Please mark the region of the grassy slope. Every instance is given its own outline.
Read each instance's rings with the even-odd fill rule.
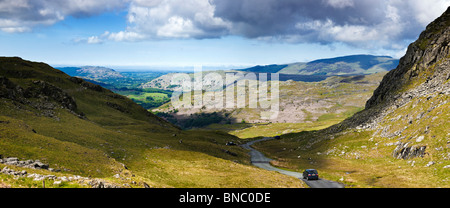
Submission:
[[[0,97],[0,153],[5,157],[17,157],[21,159],[39,159],[49,164],[53,168],[63,169],[63,174],[74,174],[85,176],[104,178],[112,180],[112,175],[119,173],[131,181],[145,182],[154,187],[302,187],[302,183],[294,178],[284,176],[280,174],[266,171],[249,166],[249,159],[246,151],[238,147],[224,145],[228,141],[237,141],[236,137],[226,134],[207,131],[196,131],[184,132],[154,116],[130,100],[104,89],[97,91],[70,81],[68,76],[44,64],[24,61],[17,58],[1,58],[0,63],[0,76],[5,76],[25,89],[35,80],[44,80],[62,89],[75,99],[77,104],[76,113],[84,112],[86,119],[82,119],[66,109],[56,108],[53,117],[42,116],[42,111],[25,104]],[[2,182],[4,186],[21,187],[9,179]],[[267,180],[251,182],[258,174],[264,175]],[[111,107],[107,102],[121,106],[122,111]],[[237,156],[227,154],[226,150],[237,154]],[[186,164],[193,164],[192,168],[186,169]],[[197,171],[197,167],[202,167],[204,171]],[[157,165],[153,162],[158,156]],[[122,164],[128,167],[127,172]]]
[[[384,119],[382,127],[389,127],[388,132],[392,133],[407,127],[400,136],[390,137],[383,136],[373,131],[349,130],[319,143],[314,143],[311,138],[325,137],[330,136],[319,132],[305,132],[296,134],[284,135],[282,142],[270,141],[260,144],[257,148],[280,160],[275,164],[287,168],[299,170],[311,167],[319,169],[324,177],[336,180],[343,178],[343,182],[351,186],[360,187],[450,187],[450,170],[442,168],[449,164],[450,155],[448,142],[450,141],[447,122],[450,118],[449,109],[449,103],[444,104],[427,113],[424,117],[410,124],[408,119],[398,119],[400,116],[414,118],[424,109],[430,109],[432,103],[442,103],[450,98],[444,95],[439,95],[423,106],[417,103],[423,103],[426,98],[418,98],[403,107],[398,111]],[[398,141],[410,142],[418,146],[427,146],[427,154],[422,158],[416,158],[409,160],[393,159],[392,153],[396,146],[392,144]],[[423,134],[426,138],[420,142],[416,142],[416,137]],[[429,167],[424,167],[431,161],[436,163]],[[430,132],[425,133],[427,126],[431,128]]]
[[[407,103],[395,106],[389,104],[385,109],[389,114],[381,118],[375,129],[345,128],[338,133],[329,130],[304,132],[295,134],[285,135],[281,141],[268,141],[257,146],[257,148],[265,152],[270,156],[278,159],[276,165],[293,169],[316,168],[321,172],[323,177],[341,181],[354,187],[450,187],[450,143],[450,133],[449,128],[450,112],[449,95],[444,91],[448,89],[438,90],[440,85],[446,86],[450,80],[440,82],[438,86],[431,86],[426,84],[435,82],[434,78],[448,74],[448,50],[441,47],[437,44],[431,45],[434,40],[427,39],[429,34],[440,34],[440,30],[447,29],[450,24],[448,12],[446,12],[446,22],[439,21],[433,26],[428,26],[426,32],[410,48],[407,53],[406,58],[421,52],[409,50],[424,50],[438,52],[433,55],[428,54],[435,62],[427,67],[417,70],[416,66],[425,66],[424,57],[418,57],[414,63],[401,63],[391,76],[386,78],[393,85],[400,82],[400,86],[388,86],[382,95],[393,96],[401,96],[425,86],[432,88],[425,92],[429,94],[415,94]],[[408,143],[408,147],[426,147],[425,156],[408,159],[397,159],[392,156],[398,142]],[[386,103],[382,102],[364,111],[370,113]],[[360,114],[354,119],[361,119]],[[442,72],[436,70],[437,65]],[[441,37],[448,39],[448,35]],[[409,76],[412,72],[415,76]]]
[[[315,130],[323,129],[328,127],[341,121],[341,119],[328,119],[330,120],[312,122],[308,123],[268,123],[246,124],[214,124],[210,125],[205,129],[209,129],[225,131],[242,139],[246,139],[258,137],[269,137],[296,132]]]
[[[377,130],[348,129],[336,134],[330,134],[326,131],[307,131],[299,133],[284,135],[282,141],[269,141],[257,144],[256,148],[266,153],[271,157],[278,159],[273,164],[282,167],[300,171],[306,168],[317,168],[325,178],[341,181],[351,187],[450,187],[450,168],[443,168],[450,165],[450,134],[448,122],[450,119],[449,108],[450,110],[449,95],[436,93],[420,97],[416,97],[406,104],[397,109],[382,119],[378,124]],[[407,143],[411,146],[427,146],[425,157],[418,157],[407,160],[395,159],[392,155],[397,142]],[[418,75],[418,79],[410,82],[398,90],[401,92],[413,89],[423,82],[432,71],[428,70]],[[421,136],[425,138],[421,141],[416,139]],[[430,167],[429,162],[434,162]]]

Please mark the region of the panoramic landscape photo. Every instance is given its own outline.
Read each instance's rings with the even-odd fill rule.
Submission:
[[[93,1],[71,0],[0,0],[0,188],[450,188],[450,0],[315,0],[101,0]],[[244,195],[258,200],[270,200],[268,195]],[[179,198],[180,202],[190,202],[188,194]]]

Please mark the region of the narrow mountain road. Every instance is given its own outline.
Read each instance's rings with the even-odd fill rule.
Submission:
[[[326,179],[312,180],[304,180],[302,174],[302,173],[291,171],[289,171],[277,168],[269,164],[272,159],[266,157],[260,152],[251,147],[253,144],[258,142],[270,140],[275,139],[271,137],[265,137],[265,138],[258,140],[252,141],[242,145],[240,146],[246,149],[250,150],[251,162],[254,165],[260,168],[262,168],[271,171],[276,171],[283,174],[295,177],[299,179],[304,181],[306,184],[312,188],[344,188],[344,185],[334,181],[324,180]]]

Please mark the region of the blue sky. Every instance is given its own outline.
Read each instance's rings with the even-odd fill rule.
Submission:
[[[358,54],[388,55],[399,58],[403,55],[409,43],[416,39],[427,24],[442,14],[450,4],[450,0],[432,0],[428,1],[410,0],[386,0],[382,1],[356,0],[218,0],[112,0],[85,1],[81,0],[20,0],[10,1],[0,0],[0,56],[18,56],[28,60],[45,62],[55,66],[76,66],[91,65],[104,66],[120,69],[152,69],[199,65],[226,68],[256,65],[293,63],[340,56]]]

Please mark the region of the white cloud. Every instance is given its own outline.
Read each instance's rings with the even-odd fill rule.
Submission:
[[[173,16],[169,18],[167,23],[160,27],[157,31],[156,35],[160,37],[177,38],[189,38],[190,36],[194,36],[199,33],[201,33],[201,31],[195,28],[194,24],[193,23],[190,19],[185,19],[182,17],[177,16]]]
[[[339,8],[341,9],[347,7],[353,7],[354,5],[354,4],[353,0],[325,0],[325,4],[331,6],[335,8]]]
[[[101,39],[96,36],[92,36],[88,38],[87,41],[88,44],[98,44],[103,42]]]
[[[317,19],[303,20],[299,21],[295,26],[298,31],[297,35],[300,42],[315,42],[328,43],[341,42],[361,48],[383,48],[403,51],[409,41],[415,39],[428,24],[443,13],[450,4],[450,0],[436,0],[426,1],[416,0],[412,1],[396,0],[386,0],[385,4],[376,10],[383,11],[384,15],[381,13],[375,21],[368,21],[362,17],[364,21],[359,21],[359,23],[353,23],[352,18],[340,24],[332,19],[328,18],[324,20]],[[325,1],[330,4],[356,6],[346,1],[337,0],[335,1]]]
[[[232,24],[214,16],[215,7],[207,0],[133,0],[130,5],[128,12],[127,19],[129,25],[126,30],[110,34],[109,39],[120,41],[132,41],[146,39],[161,39],[184,38],[217,38],[226,35]]]
[[[404,49],[409,40],[415,39],[425,26],[444,12],[450,4],[450,0],[381,0],[377,1],[369,0],[323,0],[319,1],[277,0],[98,0],[94,1],[82,0],[0,0],[0,30],[9,33],[30,31],[35,27],[43,25],[51,25],[63,20],[68,16],[84,17],[118,9],[127,9],[127,27],[99,35],[93,34],[89,37],[74,40],[81,43],[98,44],[107,41],[139,41],[165,39],[181,39],[192,38],[196,39],[215,38],[232,35],[261,40],[295,43],[312,43],[331,44],[337,42],[360,47],[374,47],[394,49]]]
[[[352,46],[373,50],[387,49],[388,50],[403,51],[409,42],[417,37],[426,25],[443,13],[450,4],[450,0],[385,0],[381,1],[363,0],[324,0],[320,1],[274,0],[131,0],[127,17],[128,27],[121,31],[104,34],[89,42],[95,43],[108,40],[117,41],[137,41],[167,39],[183,39],[192,38],[196,39],[213,38],[218,38],[229,35],[235,35],[265,41],[296,43],[316,43],[327,44],[342,43]]]
[[[31,29],[27,27],[3,27],[0,29],[4,32],[11,33],[20,33],[27,32],[31,31]]]
[[[27,0],[16,0],[14,1],[0,1],[0,12],[6,12],[12,9],[13,8],[29,8],[30,6]]]
[[[445,11],[449,5],[449,0],[434,0],[430,1],[416,0],[409,0],[411,1],[407,1],[409,9],[410,7],[411,9],[411,13],[415,14],[414,17],[422,26],[426,26],[427,25]]]
[[[145,7],[155,7],[162,3],[164,1],[162,0],[133,0],[133,3],[138,6]]]
[[[103,12],[121,8],[123,8],[129,0],[97,0],[93,1],[81,0],[0,0],[0,29],[5,32],[25,32],[30,31],[35,27],[45,25],[51,25],[57,22],[64,20],[66,16],[84,17],[99,14]],[[12,26],[11,22],[15,22]]]
[[[107,39],[115,41],[136,41],[143,40],[147,37],[145,35],[131,31],[119,31],[121,32],[113,33],[108,33],[106,36]]]

